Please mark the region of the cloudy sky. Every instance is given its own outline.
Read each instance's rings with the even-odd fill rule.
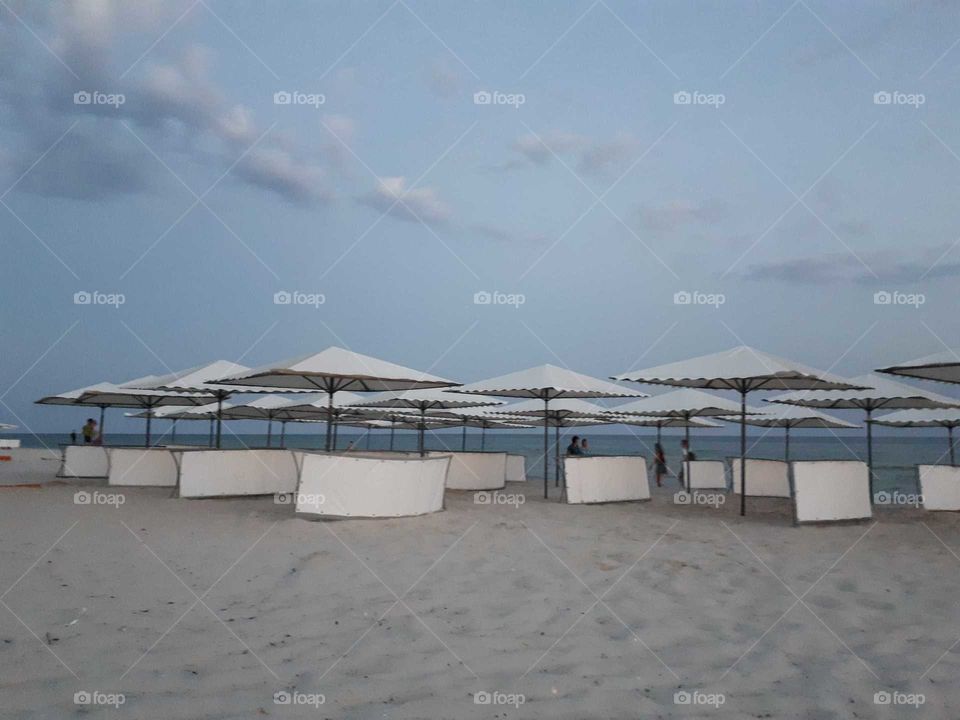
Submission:
[[[600,376],[745,344],[846,374],[960,345],[955,313],[960,259],[960,126],[960,18],[948,2],[598,2],[250,1],[4,0],[0,5],[0,334],[0,420],[57,431],[76,415],[30,405],[39,396],[105,380],[120,381],[222,358],[253,365],[337,344],[466,382],[548,361]]]

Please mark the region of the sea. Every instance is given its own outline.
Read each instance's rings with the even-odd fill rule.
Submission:
[[[875,435],[873,444],[874,466],[877,484],[875,490],[917,493],[917,464],[949,464],[947,435]],[[845,434],[841,437],[793,434],[790,439],[790,456],[792,460],[866,460],[866,438]],[[523,454],[527,459],[527,475],[532,478],[543,478],[543,434],[538,432],[511,433],[487,432],[483,438],[483,449]],[[652,434],[630,435],[577,433],[588,438],[592,455],[642,455],[651,459],[655,439]],[[700,436],[691,435],[691,447],[698,460],[719,460],[739,456],[739,434]],[[750,435],[747,440],[748,458],[782,459],[784,455],[783,431],[775,430],[765,435]],[[343,449],[351,440],[358,449],[386,450],[390,444],[389,430],[363,434],[344,430],[337,432],[337,447]],[[19,438],[23,447],[55,449],[71,440],[67,435],[3,433],[3,438]],[[224,430],[221,445],[226,448],[266,447],[267,434],[238,434]],[[463,435],[457,432],[428,433],[426,439],[427,448],[437,450],[461,450]],[[158,430],[154,443],[208,446],[208,434],[177,433],[175,439],[170,438],[169,431]],[[322,432],[305,434],[286,433],[285,447],[318,449],[323,447],[324,436]],[[670,470],[675,471],[680,467],[680,435],[664,434],[662,441]],[[417,450],[417,433],[396,431],[393,448],[397,450]],[[110,445],[143,445],[143,434],[116,434],[109,437]],[[481,450],[480,433],[469,432],[466,437],[466,450]],[[574,432],[566,432],[561,438],[561,449],[565,448]],[[279,432],[274,432],[272,442],[274,447],[278,446]],[[550,434],[552,458],[554,433],[551,429]]]

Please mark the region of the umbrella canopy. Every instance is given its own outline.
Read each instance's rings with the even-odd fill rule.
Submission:
[[[563,398],[593,398],[646,397],[646,393],[636,392],[615,384],[552,365],[547,364],[455,388],[454,392],[502,397],[535,398],[543,402],[545,411],[551,401]],[[544,496],[548,498],[548,463],[549,439],[548,424],[544,421]],[[559,461],[554,466],[558,483],[559,471]]]
[[[784,429],[785,444],[784,453],[784,460],[789,462],[790,456],[789,450],[790,430],[794,428],[821,428],[856,429],[860,426],[830,416],[809,408],[785,405],[781,407],[768,409],[769,414],[757,415],[749,415],[743,419],[738,415],[720,418],[729,422],[744,422],[748,425],[773,428],[780,427]]]
[[[929,392],[875,373],[869,373],[850,380],[851,384],[864,388],[830,391],[797,392],[785,394],[771,399],[772,402],[819,408],[844,409],[858,409],[866,412],[867,462],[869,470],[871,502],[873,497],[874,476],[872,454],[872,412],[881,409],[908,409],[960,407],[960,400]]]
[[[919,358],[902,364],[881,368],[877,372],[895,375],[955,384],[960,382],[960,350],[949,349],[941,352]]]
[[[337,347],[331,347],[321,352],[265,365],[254,369],[220,378],[218,384],[264,386],[289,390],[309,390],[326,392],[332,409],[335,394],[342,391],[371,392],[450,386],[458,384],[449,380]],[[328,423],[326,449],[331,449],[332,428]]]
[[[954,429],[960,426],[960,410],[944,408],[945,409],[920,409],[902,410],[881,416],[872,421],[876,424],[894,427],[942,427],[947,429],[948,435],[950,464],[955,465]]]
[[[272,447],[272,428],[274,420],[279,420],[281,424],[281,436],[285,436],[285,423],[291,420],[286,409],[298,402],[279,395],[265,395],[257,398],[249,402],[224,408],[221,413],[221,419],[240,419],[263,420],[268,421],[267,448]]]
[[[16,429],[18,426],[16,425],[4,423],[0,423],[0,431],[8,431]]]
[[[83,399],[84,395],[89,392],[96,392],[109,390],[119,387],[112,383],[102,382],[96,384],[54,395],[46,396],[36,401],[36,404],[59,405],[72,405],[100,407],[100,414],[99,429],[102,437],[105,417],[105,409],[110,406],[109,404],[89,402]]]
[[[747,414],[746,398],[749,392],[759,390],[844,389],[860,387],[841,378],[808,366],[745,346],[739,346],[729,350],[642,370],[630,371],[613,379],[693,388],[732,390],[740,394],[739,414],[744,421]],[[746,440],[746,423],[742,421],[740,434],[741,454],[741,515],[745,515],[747,493],[745,472]]]
[[[682,388],[653,396],[633,401],[609,408],[606,412],[624,415],[655,416],[685,418],[722,416],[739,413],[740,408],[738,403],[716,395],[692,388]],[[750,412],[763,414],[764,410],[753,408]]]
[[[369,419],[375,416],[370,409],[355,407],[362,400],[362,396],[352,392],[341,392],[333,396],[318,393],[306,395],[296,400],[286,408],[284,413],[285,417],[292,419],[307,419],[326,422],[328,430],[332,433],[331,443],[328,449],[335,449],[337,425],[349,419],[360,420]]]
[[[422,418],[430,411],[444,410],[469,407],[493,406],[503,404],[504,401],[494,400],[482,400],[468,397],[437,388],[425,388],[402,391],[389,392],[365,401],[358,403],[358,407],[399,408],[407,408],[417,410]],[[425,452],[424,440],[425,436],[425,427],[421,427],[419,439],[419,450],[422,456]]]

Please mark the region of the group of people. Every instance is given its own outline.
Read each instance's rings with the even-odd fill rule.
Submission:
[[[661,444],[657,441],[654,448],[654,467],[657,487],[662,487],[664,477],[672,474],[667,466],[665,452]],[[589,454],[589,444],[587,438],[574,435],[566,450],[566,456],[580,456]],[[681,442],[682,463],[680,471],[675,475],[681,488],[685,488],[684,475],[684,468],[687,462],[696,460],[695,454],[690,450],[688,441],[684,438]]]
[[[102,435],[98,430],[98,423],[93,419],[89,417],[81,429],[81,433],[84,444],[89,444],[98,445],[102,444]],[[70,434],[71,440],[71,444],[77,444],[77,433],[73,430]]]

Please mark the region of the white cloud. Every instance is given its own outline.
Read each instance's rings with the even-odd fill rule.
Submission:
[[[371,192],[361,197],[360,202],[381,212],[386,212],[398,219],[415,222],[422,221],[431,225],[443,224],[449,221],[453,212],[439,197],[435,189],[427,187],[407,189],[405,177],[380,177],[377,187]]]

